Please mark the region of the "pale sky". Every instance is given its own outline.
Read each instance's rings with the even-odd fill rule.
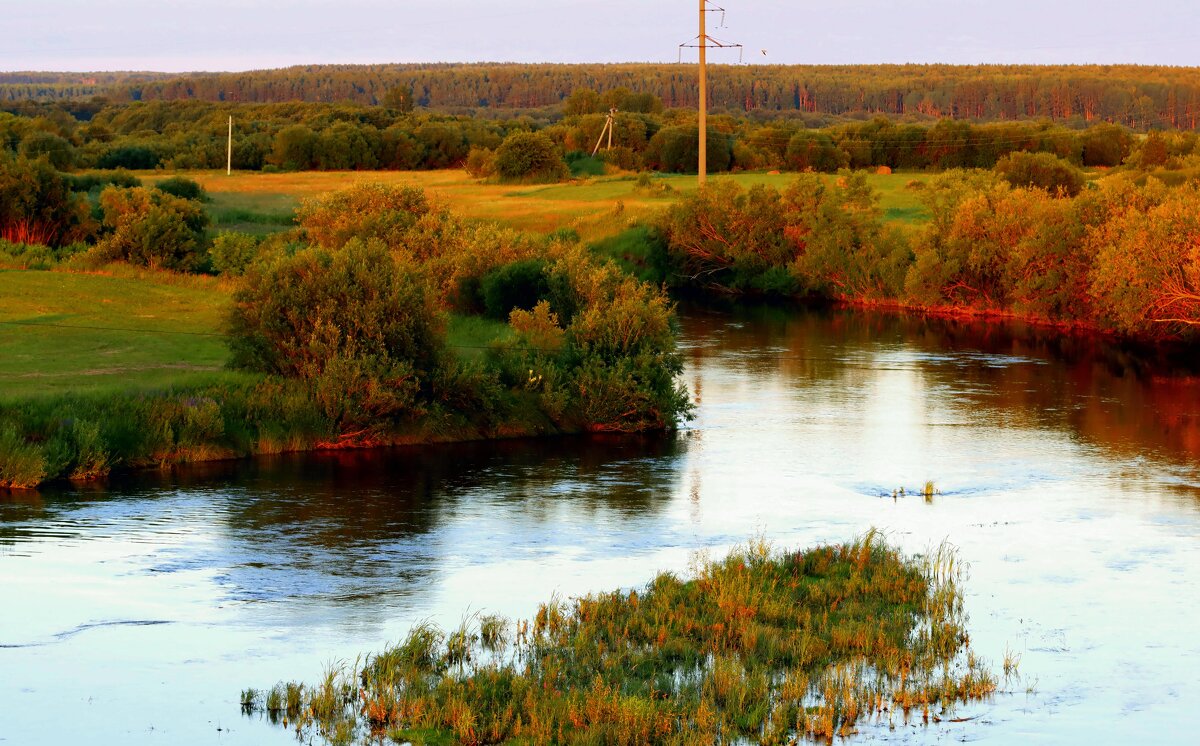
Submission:
[[[559,62],[677,61],[677,45],[696,37],[696,0],[204,0],[0,0],[0,70],[243,70],[313,63],[460,62],[484,61]],[[1200,65],[1200,0],[820,0],[723,0],[726,28],[709,28],[712,37],[744,44],[746,63],[1120,63]],[[712,53],[711,61],[738,63],[737,51]],[[714,26],[721,20],[718,13],[709,15]]]

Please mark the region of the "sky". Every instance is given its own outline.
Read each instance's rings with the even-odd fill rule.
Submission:
[[[676,62],[680,45],[697,37],[697,0],[205,0],[0,0],[0,26],[4,26],[0,70],[150,70],[165,71],[262,69],[301,64],[419,62]],[[745,64],[976,63],[1100,64],[1118,63],[1200,65],[1200,0],[822,0],[718,0],[727,12],[709,14],[711,37],[745,45]],[[711,62],[739,63],[737,50],[711,52]],[[684,60],[695,60],[695,50],[685,50]]]

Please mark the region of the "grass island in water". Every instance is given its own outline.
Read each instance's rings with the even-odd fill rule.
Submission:
[[[643,589],[596,594],[566,602],[554,599],[540,606],[533,620],[514,622],[497,616],[475,615],[448,633],[428,624],[417,624],[405,640],[350,666],[331,666],[318,684],[280,683],[268,691],[243,690],[242,711],[296,730],[297,736],[344,744],[381,740],[419,744],[539,744],[584,743],[645,744],[781,743],[852,735],[865,722],[898,724],[916,717],[927,723],[948,718],[956,704],[984,699],[997,691],[997,678],[970,648],[961,584],[965,569],[946,545],[924,556],[905,557],[872,531],[856,542],[783,553],[758,540],[733,551],[721,562],[698,557],[688,580],[661,573]]]

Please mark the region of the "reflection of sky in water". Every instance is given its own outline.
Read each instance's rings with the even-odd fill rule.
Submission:
[[[788,546],[844,540],[875,525],[911,552],[950,539],[972,565],[969,606],[976,649],[998,663],[1007,645],[1022,654],[1021,670],[1037,684],[970,710],[981,718],[932,731],[867,729],[864,740],[1111,741],[1154,734],[1166,742],[1190,739],[1200,707],[1200,645],[1190,632],[1200,613],[1200,493],[1197,383],[1186,375],[1148,377],[1138,361],[1085,341],[869,315],[760,313],[737,319],[699,312],[687,318],[687,382],[700,401],[697,420],[676,438],[479,444],[375,454],[337,454],[199,467],[178,477],[139,475],[106,492],[60,494],[0,506],[0,669],[0,743],[282,743],[292,738],[236,714],[239,688],[318,674],[323,664],[378,648],[424,617],[449,626],[480,608],[523,616],[554,592],[566,595],[644,583],[656,569],[685,570],[691,550],[723,547],[760,533]],[[895,488],[919,489],[930,478],[942,492],[931,505],[914,496],[892,500]]]

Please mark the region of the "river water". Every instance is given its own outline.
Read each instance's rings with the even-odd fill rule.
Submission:
[[[425,618],[449,627],[480,609],[527,617],[542,599],[644,584],[658,570],[684,571],[695,550],[722,551],[759,534],[784,547],[848,540],[875,526],[909,552],[950,541],[971,566],[967,597],[973,646],[998,669],[1006,648],[1020,654],[1020,679],[990,701],[959,710],[967,723],[863,728],[858,741],[1044,743],[1196,742],[1200,716],[1200,376],[1169,362],[1151,361],[1102,342],[1035,329],[849,312],[759,308],[739,311],[688,309],[683,316],[687,384],[698,402],[696,419],[677,435],[649,438],[576,438],[285,457],[126,477],[101,486],[0,499],[0,744],[285,744],[293,735],[238,711],[238,690],[288,679],[315,680],[325,664],[379,649]],[[933,500],[891,496],[896,488],[916,489],[933,479],[942,493]]]

